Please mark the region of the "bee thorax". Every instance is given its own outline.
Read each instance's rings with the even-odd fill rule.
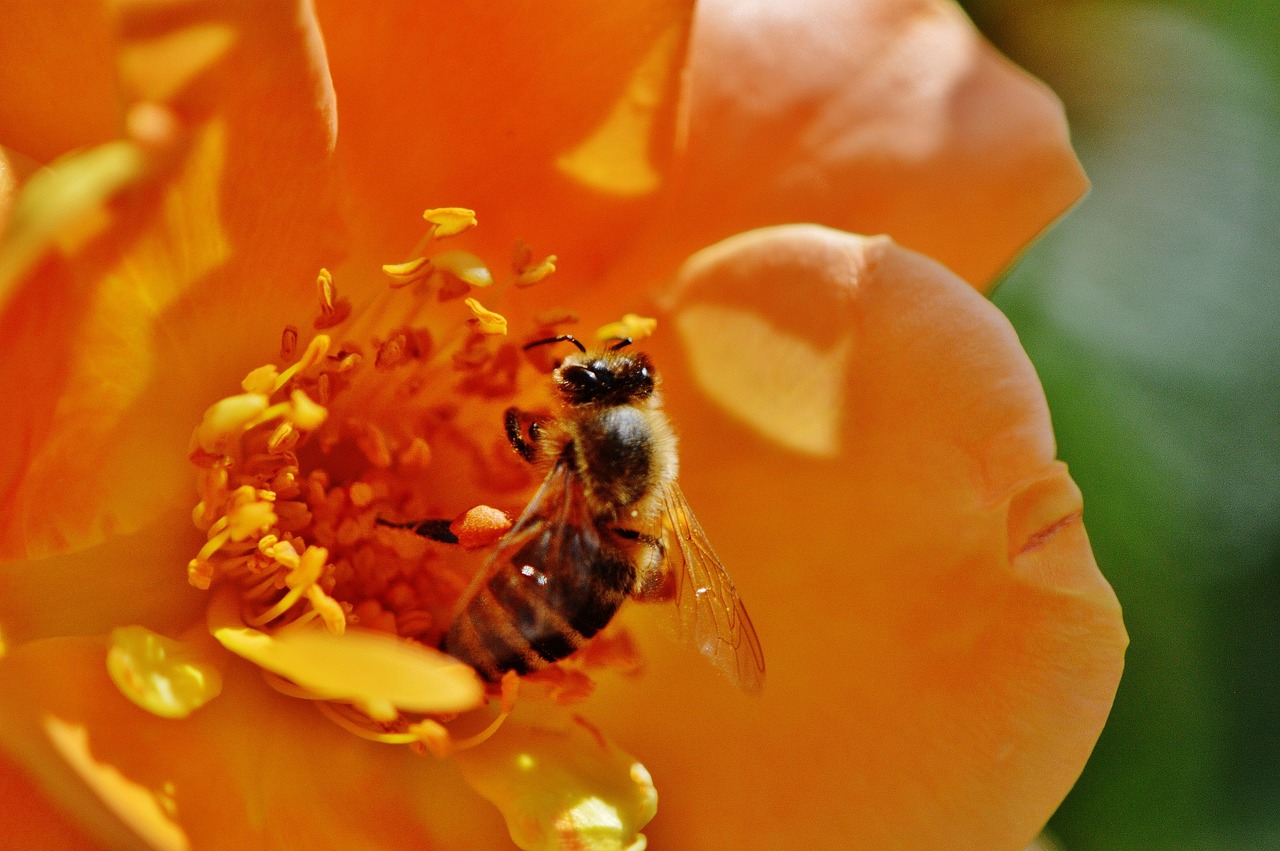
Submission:
[[[645,412],[631,406],[621,406],[607,410],[580,424],[574,448],[576,462],[589,498],[604,515],[641,501],[654,490],[656,480],[661,474],[655,454],[655,435]]]

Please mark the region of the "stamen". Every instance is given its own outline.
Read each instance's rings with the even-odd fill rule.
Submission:
[[[554,272],[557,259],[556,255],[550,255],[536,263],[532,263],[532,250],[522,241],[518,241],[513,254],[512,269],[516,276],[514,282],[517,287],[527,287],[537,283]]]
[[[254,392],[223,398],[207,409],[194,435],[194,443],[206,453],[217,455],[229,454],[248,424],[258,419],[267,408],[270,400],[265,396]]]
[[[280,374],[276,381],[274,389],[277,391],[296,375],[305,372],[322,360],[327,355],[331,340],[327,335],[320,334],[313,338],[310,342],[302,357],[295,363]]]
[[[477,225],[477,219],[474,211],[466,208],[458,207],[444,207],[425,210],[422,217],[433,226],[432,235],[438,239],[449,237],[463,232]]]
[[[627,313],[618,321],[607,324],[598,329],[596,333],[596,339],[602,342],[610,340],[624,340],[629,338],[634,341],[642,340],[652,336],[657,326],[657,319],[645,317],[632,313]]]
[[[337,289],[331,273],[323,267],[318,274],[317,284],[320,306],[320,313],[312,324],[317,329],[326,329],[331,328],[346,320],[351,311],[351,304],[349,300],[337,297]]]
[[[479,745],[494,734],[514,707],[522,678],[511,671],[501,682],[499,713],[478,733],[454,740],[449,689],[466,679],[472,707],[485,693],[472,669],[437,652],[484,549],[491,548],[512,528],[512,515],[489,505],[475,505],[428,538],[421,533],[422,518],[452,516],[479,492],[502,493],[517,508],[531,473],[503,440],[501,410],[533,399],[528,383],[545,381],[515,340],[494,339],[508,334],[509,320],[469,295],[472,289],[495,285],[489,265],[470,251],[418,251],[415,260],[382,267],[393,282],[369,311],[347,326],[339,347],[325,334],[315,334],[301,350],[297,326],[286,326],[280,336],[281,361],[249,371],[239,393],[210,405],[193,434],[190,451],[199,501],[191,517],[207,538],[186,569],[193,587],[216,590],[209,623],[218,642],[261,667],[268,682],[283,694],[313,700],[326,717],[360,737],[444,755]],[[557,702],[577,701],[594,685],[583,672],[554,666],[528,682]],[[508,294],[544,279],[555,270],[555,255],[539,260],[521,244],[502,283]],[[339,296],[332,273],[322,268],[317,275],[318,329],[348,320],[351,302]],[[474,212],[463,208],[439,208],[425,212],[430,241],[459,234],[476,224]],[[540,314],[519,328],[531,341],[572,331],[577,315],[559,310]],[[639,339],[651,334],[655,321],[630,314],[599,332]],[[429,316],[433,303],[465,299],[466,312],[450,305]],[[409,298],[393,291],[412,282],[427,282]],[[411,677],[400,670],[403,650],[413,657]],[[448,482],[465,478],[455,494]]]
[[[418,741],[418,737],[411,733],[399,732],[387,732],[367,726],[360,720],[369,721],[362,716],[352,717],[342,711],[339,706],[325,701],[317,701],[316,706],[325,716],[342,728],[360,737],[371,741],[389,744],[412,744]]]
[[[392,279],[391,285],[393,289],[399,288],[426,278],[434,272],[434,268],[426,257],[418,257],[406,262],[397,264],[385,264],[381,267],[383,272]]]
[[[507,334],[507,321],[505,317],[483,307],[477,299],[469,298],[464,302],[473,314],[472,324],[483,334],[502,335]]]
[[[471,287],[482,288],[493,285],[494,281],[492,274],[487,265],[476,255],[466,251],[452,250],[432,257],[429,262],[437,270],[449,276],[456,278]]]
[[[283,329],[281,337],[280,354],[280,359],[286,361],[292,359],[297,349],[297,345],[299,333],[298,328],[292,325],[288,325]]]

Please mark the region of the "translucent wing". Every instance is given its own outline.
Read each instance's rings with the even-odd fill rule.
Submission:
[[[680,634],[745,691],[757,693],[763,686],[765,666],[762,650],[757,634],[730,578],[712,548],[678,486],[673,481],[663,492],[663,526],[661,538],[667,565],[675,580],[675,602]]]
[[[582,522],[585,510],[581,484],[568,461],[561,460],[553,467],[517,521],[491,553],[462,596],[444,646],[447,651],[477,668],[487,679],[494,680],[509,668],[524,673],[570,654],[582,641],[577,624],[595,613],[591,570],[601,546],[594,526]]]

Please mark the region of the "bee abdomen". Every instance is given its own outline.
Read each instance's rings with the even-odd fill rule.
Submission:
[[[489,680],[498,680],[508,669],[524,675],[568,656],[606,625],[626,598],[630,584],[619,581],[635,573],[630,564],[599,554],[592,564],[559,571],[570,575],[558,576],[517,559],[504,566],[470,599],[447,635],[444,650],[474,667]]]

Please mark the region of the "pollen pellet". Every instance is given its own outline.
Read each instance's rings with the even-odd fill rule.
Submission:
[[[459,544],[465,548],[475,548],[487,546],[497,541],[510,529],[512,522],[509,516],[500,510],[486,505],[481,505],[472,508],[456,519],[450,525],[450,530],[457,538]]]

